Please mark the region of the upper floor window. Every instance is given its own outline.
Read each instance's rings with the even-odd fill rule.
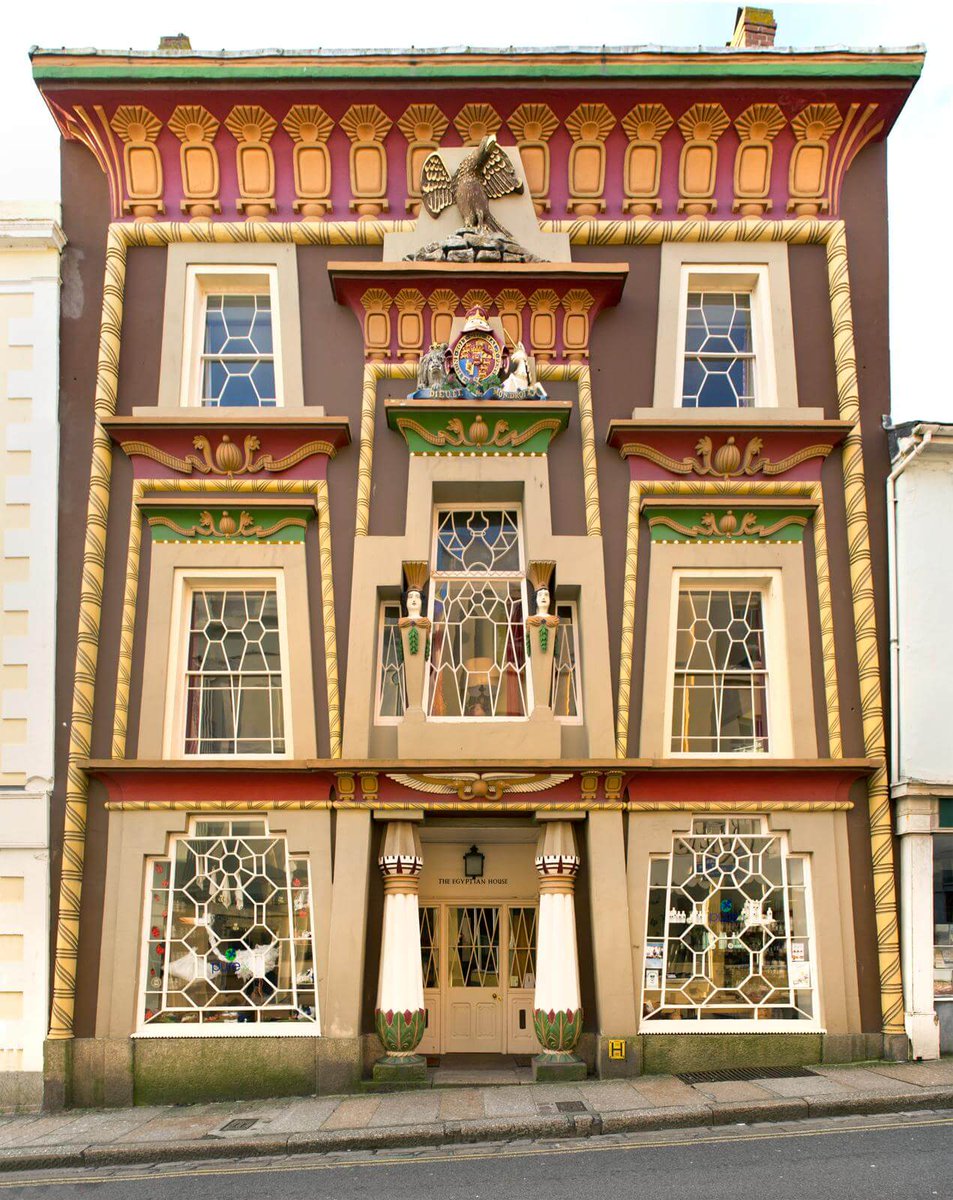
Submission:
[[[678,1022],[671,1031],[699,1030],[699,1023],[726,1022],[736,1031],[743,1022],[816,1021],[816,969],[813,943],[807,858],[789,854],[784,835],[768,831],[764,817],[696,817],[688,834],[675,834],[671,854],[651,860],[650,866],[643,988],[643,1021]]]
[[[184,659],[178,685],[180,692],[178,727],[186,755],[284,755],[289,745],[285,708],[287,656],[282,646],[277,581],[274,576],[268,579],[214,580],[186,583],[183,603],[186,624]]]
[[[573,723],[580,721],[582,709],[579,691],[578,653],[576,607],[575,602],[560,602],[555,605],[555,615],[560,619],[556,632],[553,660],[552,707],[556,719]]]
[[[186,323],[187,331],[183,376],[183,404],[207,407],[274,407],[282,403],[280,359],[276,353],[278,312],[274,268],[189,267]]]
[[[516,508],[478,509],[461,506],[436,510],[429,614],[433,622],[426,712],[434,718],[509,718],[526,716],[531,707],[525,645],[526,590],[519,512]]]
[[[679,405],[684,408],[741,408],[777,405],[777,397],[770,332],[767,269],[752,267],[737,271],[721,268],[714,269],[697,266],[684,267],[681,281],[680,324]]]
[[[376,712],[378,723],[383,724],[392,723],[402,718],[406,707],[406,686],[402,644],[399,622],[401,615],[401,605],[395,601],[386,601],[380,605],[378,658],[379,668]]]
[[[764,595],[760,589],[749,587],[708,587],[696,584],[679,588],[677,603],[674,660],[671,747],[673,753],[711,754],[767,752],[769,748],[768,717],[769,678],[765,649]]]
[[[312,902],[308,859],[291,857],[286,838],[270,833],[264,818],[196,819],[186,835],[174,837],[168,856],[150,861],[147,868],[141,1026],[156,1031],[169,1024],[179,1033],[183,1024],[197,1026],[212,1032],[259,1032],[262,1024],[278,1021],[302,1022],[318,1033]]]

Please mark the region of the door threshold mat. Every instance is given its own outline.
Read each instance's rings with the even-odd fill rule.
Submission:
[[[675,1077],[686,1084],[693,1084],[734,1081],[752,1081],[760,1079],[801,1078],[815,1077],[817,1073],[805,1067],[754,1067],[752,1068],[735,1068],[707,1071],[679,1073]]]

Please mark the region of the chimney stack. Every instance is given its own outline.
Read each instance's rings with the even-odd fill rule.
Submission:
[[[189,36],[183,33],[177,35],[165,36],[161,36],[158,49],[162,51],[187,50],[191,50],[192,48]]]
[[[777,26],[772,9],[745,6],[738,9],[735,28],[732,38],[728,45],[733,48],[768,48],[774,45]]]

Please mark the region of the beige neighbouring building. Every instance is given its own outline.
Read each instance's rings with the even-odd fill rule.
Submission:
[[[0,930],[0,1109],[38,1107],[42,1098],[43,1043],[48,1019],[49,902],[49,808],[53,777],[54,632],[58,453],[58,354],[60,299],[60,255],[65,242],[58,203],[0,203],[0,546]]]

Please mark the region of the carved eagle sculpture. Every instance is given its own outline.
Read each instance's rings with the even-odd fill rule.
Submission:
[[[512,193],[521,194],[524,188],[507,156],[492,134],[483,138],[476,149],[466,156],[451,177],[438,152],[431,153],[423,164],[421,175],[422,201],[428,213],[435,218],[455,202],[467,228],[508,233],[490,214],[490,200]]]

